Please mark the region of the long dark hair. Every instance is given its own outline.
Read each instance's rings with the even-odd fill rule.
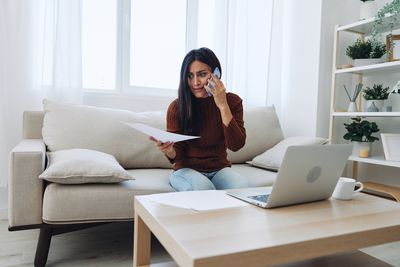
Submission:
[[[178,109],[180,121],[180,124],[183,130],[183,134],[196,134],[198,130],[195,123],[199,118],[199,112],[197,100],[195,96],[192,93],[188,84],[188,73],[189,67],[192,62],[196,60],[208,65],[212,72],[217,66],[222,74],[221,66],[219,61],[213,51],[205,47],[201,48],[192,50],[187,54],[183,60],[181,68],[180,76],[180,80],[178,92]]]

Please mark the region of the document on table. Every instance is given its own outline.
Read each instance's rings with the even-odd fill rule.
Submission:
[[[225,191],[215,190],[203,190],[201,191],[191,191],[177,192],[157,194],[149,195],[145,196],[148,200],[162,204],[181,208],[190,209],[197,211],[204,211],[221,209],[228,208],[246,206],[250,204],[227,195]]]
[[[177,134],[172,133],[152,127],[142,123],[132,123],[120,121],[123,123],[139,131],[155,138],[163,143],[170,141],[171,142],[178,142],[193,139],[200,138],[200,136],[193,136]]]

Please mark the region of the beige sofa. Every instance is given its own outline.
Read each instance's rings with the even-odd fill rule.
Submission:
[[[139,195],[173,191],[168,181],[172,169],[168,161],[154,146],[145,135],[132,129],[121,127],[119,120],[143,122],[161,128],[165,128],[165,112],[151,112],[137,113],[92,107],[67,105],[45,102],[44,111],[25,111],[23,117],[23,140],[10,152],[9,205],[9,231],[41,228],[34,266],[44,266],[47,260],[47,256],[52,235],[100,223],[133,220],[134,215],[133,202],[135,195]],[[55,151],[69,148],[85,148],[98,150],[114,155],[117,160],[135,179],[118,183],[104,184],[99,183],[83,184],[63,184],[48,182],[38,178],[46,167],[46,151]],[[245,163],[273,146],[283,139],[282,133],[277,116],[273,107],[263,107],[246,110],[244,116],[247,138],[245,147],[234,153],[229,150],[228,157],[233,163],[233,168],[247,177],[253,186],[267,186],[272,184],[276,176],[276,172],[254,167]]]

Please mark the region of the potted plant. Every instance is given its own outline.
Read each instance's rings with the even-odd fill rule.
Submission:
[[[361,0],[361,2],[363,2],[360,8],[360,14],[359,19],[361,20],[370,18],[374,17],[378,9],[377,10],[377,5],[375,1],[373,0]]]
[[[366,120],[362,120],[360,117],[356,117],[350,119],[354,121],[350,124],[344,123],[347,133],[342,137],[346,140],[350,140],[353,144],[353,156],[368,157],[371,153],[372,146],[370,145],[375,141],[380,139],[372,135],[380,130],[375,122],[370,122]]]
[[[393,47],[393,43],[392,34],[394,26],[398,23],[399,23],[397,18],[400,13],[400,0],[394,0],[392,1],[387,3],[376,13],[372,29],[372,39],[376,40],[378,39],[378,35],[382,33],[387,25],[390,27],[389,35],[389,39],[391,44],[391,47]],[[387,23],[384,23],[384,19],[387,15],[391,15],[388,19]]]
[[[385,100],[387,100],[390,93],[389,91],[389,87],[383,87],[383,84],[374,84],[372,88],[371,89],[368,85],[363,91],[363,96],[366,101],[366,105],[367,109],[368,112],[372,112],[383,111]]]
[[[382,57],[386,52],[386,47],[385,43],[373,39],[369,39],[365,41],[358,38],[353,44],[347,47],[346,51],[346,55],[354,60],[354,66],[359,66],[380,63],[386,61]]]

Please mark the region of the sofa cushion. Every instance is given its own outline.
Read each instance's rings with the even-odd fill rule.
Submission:
[[[250,160],[272,147],[283,139],[283,135],[274,106],[269,107],[262,107],[252,108],[244,111],[244,125],[246,129],[246,141],[245,146],[236,152],[228,151],[228,159],[233,163],[244,163]]]
[[[45,191],[43,205],[43,220],[47,223],[72,223],[87,222],[108,221],[129,220],[133,219],[134,213],[133,204],[135,195],[141,195],[159,193],[172,192],[173,190],[169,183],[169,177],[172,171],[165,169],[136,169],[132,170],[126,170],[137,179],[114,184],[92,184],[70,185],[53,183],[48,185]],[[247,164],[240,164],[238,165],[233,165],[233,169],[248,177],[252,186],[268,186],[272,184],[276,177],[276,173],[253,167]]]
[[[250,183],[250,187],[256,187],[269,186],[273,185],[277,175],[277,173],[254,167],[248,164],[236,164],[232,165],[233,170],[234,170],[241,174],[248,179]]]
[[[38,177],[47,181],[65,184],[99,183],[114,183],[132,179],[134,178],[119,165],[114,156],[102,152],[85,149],[69,149],[67,150],[62,150],[47,153],[48,162],[48,166],[44,172]]]
[[[113,155],[124,168],[148,168],[152,167],[171,168],[171,165],[164,155],[155,147],[154,143],[148,140],[148,136],[131,128],[120,121],[124,121],[133,123],[138,122],[144,123],[161,129],[165,129],[165,112],[147,112],[137,113],[129,111],[81,105],[75,105],[63,104],[45,100],[43,101],[45,113],[42,132],[43,139],[49,151],[55,151],[67,149],[80,148],[96,150]]]
[[[293,136],[295,137],[289,137],[283,140],[276,145],[274,147],[255,157],[250,161],[248,163],[254,166],[271,170],[277,171],[281,164],[286,151],[289,146],[298,145],[316,145],[325,144],[328,140],[324,138],[318,137]]]

